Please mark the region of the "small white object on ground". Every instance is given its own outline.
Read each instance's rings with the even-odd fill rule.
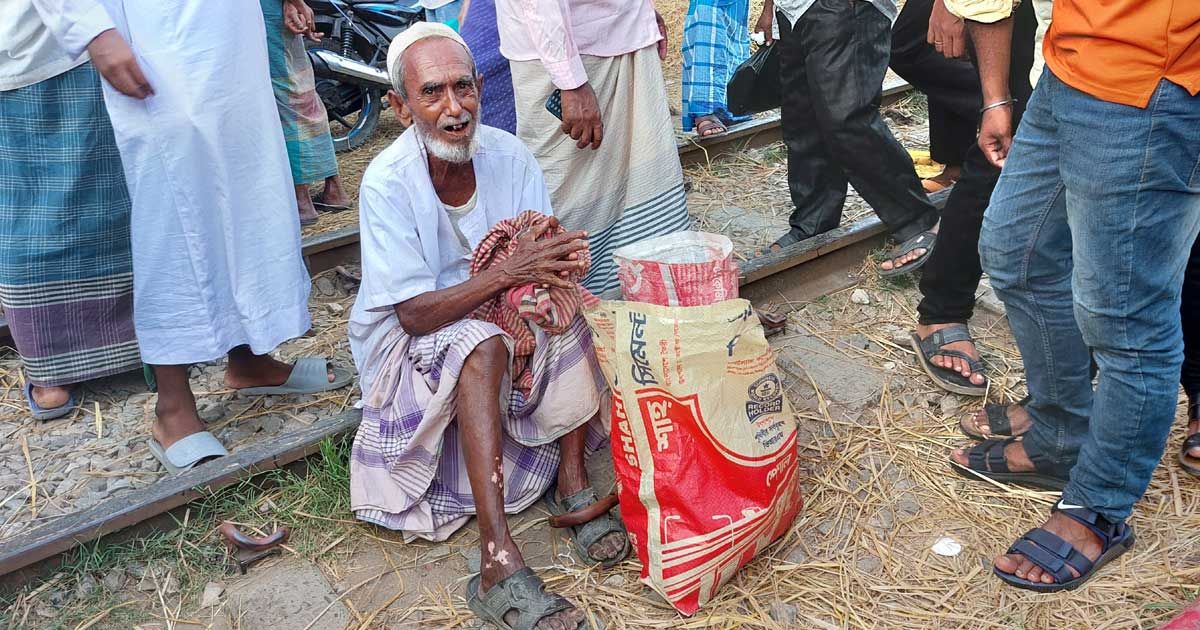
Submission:
[[[219,602],[220,598],[224,591],[224,585],[214,582],[209,582],[206,585],[202,595],[200,604],[201,608],[208,608],[216,606]]]
[[[943,536],[936,541],[932,547],[932,551],[938,555],[948,557],[954,557],[960,554],[962,550],[962,545],[950,537]]]
[[[854,289],[851,294],[850,301],[855,304],[866,305],[871,303],[870,297],[866,291],[862,289]]]

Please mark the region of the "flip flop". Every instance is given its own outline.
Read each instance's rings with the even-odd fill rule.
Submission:
[[[883,277],[892,277],[913,272],[922,267],[932,254],[937,241],[937,233],[930,231],[924,231],[906,240],[898,247],[887,254],[886,258],[892,261],[917,249],[926,249],[925,253],[915,260],[898,267],[888,270],[877,267],[879,275]]]
[[[771,248],[779,246],[781,250],[806,239],[797,235],[790,230],[770,245],[754,253],[750,258],[751,260],[756,259],[761,257],[778,253]]]
[[[541,620],[550,615],[577,607],[561,595],[546,592],[544,583],[530,568],[525,567],[501,580],[485,593],[480,593],[481,575],[472,576],[467,585],[467,605],[479,618],[504,630],[531,630]],[[510,625],[503,617],[511,611],[517,611],[516,623]],[[590,627],[586,618],[577,624],[576,630],[583,630]]]
[[[228,456],[228,453],[221,443],[209,431],[201,431],[187,436],[175,442],[169,447],[164,449],[156,439],[152,438],[148,439],[148,447],[151,452],[171,474],[178,474],[187,471],[204,462],[220,457]]]
[[[353,372],[334,367],[335,378],[332,382],[328,380],[329,363],[326,359],[317,357],[305,357],[297,360],[287,380],[282,385],[245,388],[237,390],[246,395],[273,395],[312,394],[342,388],[349,384],[353,379]]]
[[[33,384],[27,380],[25,384],[24,393],[32,416],[35,420],[42,421],[47,421],[60,418],[70,413],[78,404],[73,391],[69,393],[69,400],[61,406],[49,409],[44,409],[37,404],[32,393]]]
[[[593,518],[577,525],[563,526],[571,532],[573,546],[578,557],[585,562],[601,564],[605,568],[609,568],[623,561],[628,555],[631,548],[628,533],[622,522],[612,515],[610,507]],[[563,517],[583,512],[589,507],[601,502],[612,503],[608,496],[603,500],[599,499],[594,489],[590,487],[567,497],[555,501],[556,487],[552,487],[543,498],[549,510],[554,517]],[[600,559],[591,556],[588,549],[610,533],[620,533],[625,535],[625,544],[623,550],[612,558]],[[559,527],[553,517],[551,521],[551,527]]]
[[[1030,530],[1008,548],[1007,554],[1020,554],[1055,578],[1055,583],[1049,584],[1031,581],[993,567],[993,573],[1003,581],[1015,587],[1038,592],[1049,593],[1075,589],[1082,585],[1104,566],[1130,549],[1136,541],[1134,530],[1124,522],[1112,523],[1088,508],[1060,508],[1057,504],[1052,511],[1060,512],[1091,530],[1102,542],[1102,554],[1094,561],[1090,560],[1064,539],[1041,527]],[[1071,567],[1078,573],[1078,577],[1071,576]]]
[[[344,205],[339,205],[323,203],[318,201],[314,197],[313,204],[316,210],[323,210],[330,213],[336,213],[348,210],[353,206],[348,204]]]
[[[914,331],[911,335],[912,345],[916,351],[919,362],[926,373],[940,388],[953,393],[972,396],[984,396],[987,391],[987,382],[981,385],[973,384],[969,377],[965,377],[958,371],[933,364],[931,359],[936,356],[953,357],[966,361],[973,374],[983,372],[984,366],[981,360],[973,358],[961,351],[942,349],[948,344],[963,341],[975,342],[964,324],[956,324],[949,327],[935,331],[922,340]]]
[[[717,116],[709,115],[697,117],[695,121],[695,132],[696,137],[701,139],[721,136],[728,132],[728,128]],[[715,127],[718,131],[713,131],[709,133],[704,133],[705,129],[711,130]],[[708,123],[708,126],[703,130],[703,123]]]

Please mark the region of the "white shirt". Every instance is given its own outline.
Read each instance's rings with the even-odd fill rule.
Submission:
[[[493,225],[529,209],[552,215],[551,205],[541,170],[532,154],[515,136],[489,126],[478,127],[479,148],[473,160],[476,182],[476,207],[461,218],[459,226],[471,245],[465,249],[458,239],[450,219],[436,193],[428,171],[428,158],[413,129],[409,129],[371,161],[363,176],[359,198],[362,269],[362,282],[349,321],[349,342],[359,372],[362,391],[369,391],[378,367],[367,362],[387,333],[399,325],[393,306],[424,293],[460,284],[469,278],[470,255]]]
[[[25,87],[56,76],[85,63],[88,59],[86,52],[71,54],[63,49],[36,10],[32,0],[0,0],[0,92]]]

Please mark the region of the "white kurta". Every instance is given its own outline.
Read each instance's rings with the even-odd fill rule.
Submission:
[[[471,253],[494,224],[529,210],[552,214],[550,201],[541,170],[532,154],[516,137],[504,131],[483,125],[478,128],[478,150],[473,160],[476,183],[476,203],[474,209],[459,219],[459,225],[471,248],[462,247],[450,219],[435,191],[428,170],[428,158],[413,129],[409,129],[373,159],[363,175],[359,196],[362,270],[362,283],[349,321],[349,340],[364,392],[368,392],[380,367],[368,361],[399,324],[393,306],[420,294],[460,284],[468,279]]]
[[[143,100],[126,97],[104,83],[105,101],[115,132],[132,200],[132,247],[135,291],[134,320],[143,359],[152,365],[182,364],[213,360],[237,345],[249,345],[255,353],[267,353],[284,341],[304,334],[310,326],[307,304],[310,282],[301,256],[298,214],[282,131],[270,82],[262,16],[258,3],[245,0],[34,0],[39,12],[70,54],[79,54],[100,31],[115,27],[127,39],[155,95]]]

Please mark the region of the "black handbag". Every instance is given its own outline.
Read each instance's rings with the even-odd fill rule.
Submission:
[[[736,69],[727,85],[727,100],[730,113],[736,115],[746,115],[774,109],[780,107],[781,97],[780,71],[776,45],[760,46],[756,52]]]

